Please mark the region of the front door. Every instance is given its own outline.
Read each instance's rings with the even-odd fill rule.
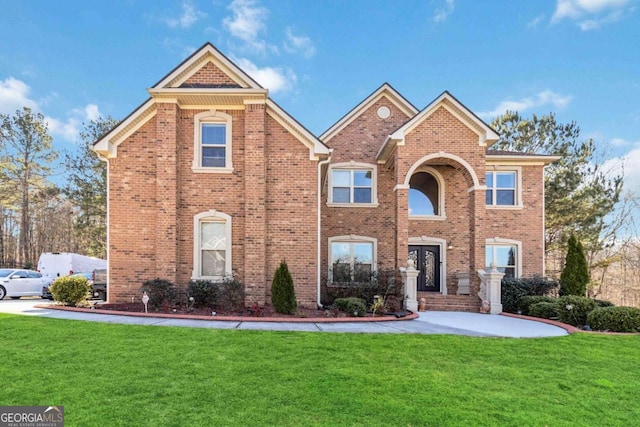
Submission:
[[[440,247],[433,245],[409,245],[409,259],[413,260],[419,272],[417,279],[417,290],[421,291],[440,292]]]

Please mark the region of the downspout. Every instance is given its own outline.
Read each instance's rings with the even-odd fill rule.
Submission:
[[[106,162],[106,184],[107,188],[106,201],[106,216],[105,220],[106,232],[106,243],[105,241],[106,249],[107,270],[106,275],[106,295],[107,295],[105,303],[107,303],[111,295],[108,289],[110,281],[110,266],[109,253],[110,255],[109,246],[109,241],[110,235],[109,231],[110,217],[109,189],[110,185],[109,172],[109,159],[103,155],[95,151],[94,151],[99,159],[100,160]]]
[[[318,181],[317,204],[317,306],[322,308],[321,299],[321,230],[321,225],[322,185],[322,166],[329,163],[331,159],[331,154],[332,150],[330,150],[329,158],[318,162]]]

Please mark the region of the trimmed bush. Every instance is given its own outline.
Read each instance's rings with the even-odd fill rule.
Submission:
[[[148,306],[157,309],[164,307],[168,307],[172,306],[176,303],[177,295],[176,286],[168,280],[157,278],[156,279],[145,281],[140,289],[141,293],[146,292],[149,298]]]
[[[526,296],[545,295],[552,293],[559,285],[557,281],[544,278],[540,276],[535,276],[528,278],[503,278],[501,288],[501,295],[503,307],[503,311],[511,313],[517,313],[519,309],[518,305],[521,298]]]
[[[334,302],[333,307],[347,314],[352,317],[364,317],[366,312],[366,303],[364,299],[351,297],[352,298],[337,298]]]
[[[568,241],[568,247],[565,261],[565,265],[560,277],[560,290],[559,292],[561,296],[573,295],[578,296],[585,296],[587,285],[590,279],[589,274],[588,267],[582,244],[574,235],[571,235]]]
[[[598,307],[612,307],[616,305],[611,302],[606,300],[601,300],[595,299],[594,301]]]
[[[587,315],[597,307],[595,301],[587,297],[575,296],[564,296],[557,299],[556,304],[558,312],[558,317],[560,321],[577,327],[581,327],[587,324]]]
[[[323,306],[331,306],[336,298],[348,298],[352,297],[365,299],[367,306],[371,306],[374,302],[374,295],[385,296],[386,301],[393,301],[393,307],[397,306],[397,309],[389,308],[390,311],[400,311],[402,304],[396,304],[397,301],[402,301],[402,281],[395,270],[379,270],[371,273],[369,280],[362,282],[328,282],[325,277],[325,282],[322,286],[321,302]]]
[[[640,332],[640,309],[631,307],[620,307],[610,306],[608,307],[599,307],[590,312],[587,318],[587,323],[593,330],[617,332]]]
[[[244,285],[238,280],[232,276],[228,276],[221,283],[215,283],[215,308],[222,311],[234,311],[240,313],[244,311],[245,298]]]
[[[197,308],[214,307],[216,304],[216,293],[217,289],[216,284],[208,280],[194,280],[189,283],[188,290],[188,296],[194,298],[194,307]]]
[[[539,295],[528,295],[530,296],[525,296],[519,299],[517,304],[518,310],[521,314],[526,315],[530,315],[530,307],[533,305],[541,302],[552,303],[556,300],[551,297]]]
[[[542,301],[531,305],[529,308],[529,316],[540,318],[550,319],[554,319],[558,317],[557,302],[550,302]]]
[[[49,287],[49,289],[55,301],[71,306],[75,306],[79,303],[87,299],[91,291],[91,287],[88,281],[85,277],[77,276],[64,276],[56,279]]]
[[[276,312],[284,314],[295,314],[297,306],[293,280],[285,260],[283,260],[275,273],[271,289],[271,300]]]

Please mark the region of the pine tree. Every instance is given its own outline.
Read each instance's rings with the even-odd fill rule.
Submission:
[[[560,278],[560,295],[566,295],[585,296],[587,285],[589,281],[589,273],[583,247],[580,241],[576,239],[575,235],[571,235],[568,241],[568,248],[566,258],[565,265]]]
[[[272,303],[276,312],[284,314],[294,314],[296,310],[297,306],[293,280],[285,260],[283,260],[275,273],[271,289],[271,297]]]

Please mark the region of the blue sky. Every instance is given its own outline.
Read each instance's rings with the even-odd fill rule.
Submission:
[[[12,113],[25,104],[46,115],[56,148],[69,148],[75,141],[82,122],[104,114],[122,119],[147,98],[147,89],[208,40],[270,91],[271,97],[317,136],[383,83],[387,81],[420,110],[446,89],[486,121],[510,108],[525,115],[555,112],[561,122],[577,121],[585,138],[593,137],[602,156],[612,164],[624,158],[627,189],[640,191],[640,37],[639,0],[575,0],[495,1],[449,0],[399,1],[277,0],[73,1],[49,2],[4,0],[0,17],[0,113]]]

